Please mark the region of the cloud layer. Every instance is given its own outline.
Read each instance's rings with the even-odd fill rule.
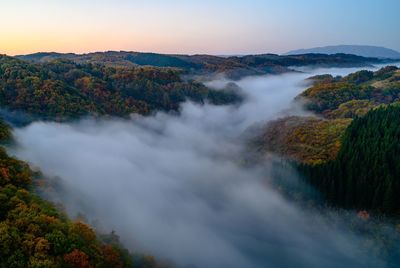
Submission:
[[[279,115],[282,110],[291,113],[303,112],[300,108],[292,105],[292,99],[307,86],[302,81],[310,74],[287,74],[279,76],[245,78],[237,83],[248,97],[241,107],[183,104],[180,116],[160,113],[152,117],[140,117],[129,120],[112,119],[104,120],[87,119],[76,123],[63,124],[38,122],[15,130],[15,136],[19,146],[13,150],[17,156],[40,168],[46,175],[60,177],[63,187],[57,194],[72,216],[81,211],[91,220],[98,220],[106,230],[115,229],[129,249],[152,253],[161,258],[169,258],[180,266],[209,267],[337,267],[341,265],[356,267],[368,264],[380,265],[379,260],[373,260],[362,249],[361,240],[343,226],[330,224],[319,214],[289,202],[270,184],[275,166],[271,161],[260,167],[249,167],[242,164],[243,150],[240,136],[243,131],[256,122],[269,120]],[[228,82],[222,79],[208,84],[213,87],[221,87]],[[287,176],[297,181],[296,174],[287,169]]]

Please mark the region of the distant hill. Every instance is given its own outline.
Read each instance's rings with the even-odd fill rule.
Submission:
[[[329,46],[312,48],[308,49],[304,49],[294,50],[287,53],[284,55],[293,55],[313,53],[326,54],[335,54],[340,53],[351,54],[366,57],[384,58],[393,59],[400,59],[400,52],[390,49],[383,47],[374,46],[354,45],[338,45],[336,46]]]
[[[55,58],[58,54],[53,53],[31,56],[32,59],[54,58],[50,61],[44,60],[38,63],[0,55],[0,116],[11,118],[14,124],[20,122],[17,112],[22,112],[30,118],[35,119],[62,121],[73,119],[88,115],[97,116],[110,116],[129,117],[130,114],[135,113],[146,115],[154,111],[178,111],[180,103],[190,100],[199,103],[209,102],[215,104],[225,104],[238,102],[242,99],[232,87],[222,90],[209,89],[202,84],[194,81],[181,79],[181,70],[148,66],[138,66],[130,68],[114,67],[99,64],[85,63],[78,64],[71,60],[62,58]],[[18,117],[16,123],[14,114]]]
[[[69,59],[74,57],[76,55],[73,53],[67,53],[47,52],[37,52],[39,53],[35,53],[26,55],[17,56],[15,57],[20,58],[27,61],[38,62],[46,62],[61,58],[65,59]]]
[[[109,51],[84,54],[74,54],[70,53],[66,54],[50,52],[51,53],[44,52],[27,55],[21,55],[16,57],[29,62],[42,63],[47,63],[59,59],[67,59],[79,64],[85,64],[89,63],[109,66],[114,67],[136,67],[140,66],[167,67],[182,70],[188,74],[195,75],[206,75],[223,73],[227,77],[233,79],[239,79],[245,76],[253,75],[274,74],[278,74],[292,71],[289,67],[296,66],[337,67],[363,67],[378,63],[382,63],[382,59],[344,54],[337,54],[333,55],[319,54],[293,55],[284,56],[272,54],[221,57],[210,55],[174,55],[151,53],[147,53],[120,51]]]

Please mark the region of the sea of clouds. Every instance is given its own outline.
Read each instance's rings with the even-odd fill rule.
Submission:
[[[147,252],[161,259],[169,259],[181,267],[347,267],[383,266],[383,262],[366,251],[359,236],[353,233],[343,224],[332,224],[318,213],[286,199],[276,190],[271,182],[274,166],[272,161],[265,160],[263,165],[244,165],[242,159],[245,150],[241,134],[254,124],[268,121],[284,114],[307,114],[292,100],[309,85],[304,79],[315,74],[328,72],[336,75],[350,73],[356,69],[328,69],[271,76],[249,77],[236,82],[246,97],[244,103],[238,106],[227,106],[199,105],[187,102],[182,105],[179,115],[160,112],[150,117],[135,117],[130,120],[114,119],[86,119],[72,123],[37,122],[15,130],[14,134],[18,145],[10,150],[16,156],[29,162],[32,166],[39,167],[46,176],[58,177],[62,186],[52,197],[54,201],[62,202],[71,216],[82,213],[91,221],[98,221],[104,230],[117,232],[126,246],[133,251]],[[221,78],[207,83],[208,87],[222,88],[231,81]],[[286,175],[297,181],[297,174],[291,170]]]

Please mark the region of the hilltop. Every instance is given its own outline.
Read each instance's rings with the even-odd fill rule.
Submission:
[[[388,66],[375,72],[369,71],[359,71],[344,77],[334,77],[330,75],[323,75],[309,78],[315,82],[295,99],[304,103],[305,109],[314,113],[319,117],[308,117],[294,116],[282,118],[267,124],[259,140],[255,143],[260,151],[271,151],[287,157],[298,162],[308,164],[320,164],[334,159],[340,150],[342,136],[347,128],[354,119],[364,116],[370,111],[380,107],[399,102],[400,86],[400,70],[393,66]]]
[[[91,115],[128,117],[132,113],[147,115],[154,111],[163,110],[163,111],[178,110],[180,103],[189,100],[199,103],[209,102],[215,104],[225,104],[240,101],[240,96],[233,90],[213,90],[206,87],[202,84],[194,81],[183,81],[180,70],[165,68],[160,68],[148,66],[139,66],[127,68],[121,68],[89,63],[78,64],[68,59],[56,59],[39,63],[29,62],[6,56],[0,56],[0,104],[2,108],[12,112],[20,112],[37,119],[41,119],[61,121]]]
[[[293,55],[313,53],[324,54],[328,54],[328,55],[340,53],[356,55],[366,57],[370,57],[392,59],[400,59],[400,52],[390,49],[383,47],[376,46],[356,45],[338,45],[336,46],[328,46],[294,50],[287,53],[284,55]]]
[[[118,51],[109,51],[105,52],[98,52],[83,54],[44,52],[26,55],[15,56],[23,60],[35,63],[47,63],[59,59],[67,59],[78,64],[98,64],[110,67],[127,68],[142,66],[149,66],[163,68],[171,68],[178,69],[189,75],[204,76],[208,76],[218,74],[223,74],[228,78],[235,80],[251,75],[278,74],[294,71],[289,67],[296,66],[333,67],[362,67],[384,62],[380,59],[363,57],[352,55],[339,54],[331,55],[316,54],[283,56],[274,54],[268,54],[237,56],[223,57],[211,55],[180,55],[149,53]]]

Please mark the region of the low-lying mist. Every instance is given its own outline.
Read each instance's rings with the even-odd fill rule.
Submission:
[[[138,117],[131,120],[111,119],[104,120],[86,119],[79,122],[66,124],[37,122],[23,128],[16,129],[14,134],[19,146],[11,150],[16,156],[40,168],[46,176],[59,177],[63,187],[55,195],[54,200],[62,202],[71,216],[82,213],[91,221],[97,220],[106,231],[116,230],[124,244],[131,250],[150,253],[161,259],[166,258],[183,267],[352,267],[379,266],[384,264],[365,249],[359,236],[353,233],[343,224],[333,224],[317,213],[285,199],[271,184],[274,164],[266,160],[262,166],[244,166],[241,134],[252,124],[273,119],[282,113],[306,113],[298,106],[292,104],[293,98],[307,86],[304,81],[310,74],[297,73],[274,76],[245,78],[237,83],[248,98],[240,107],[228,106],[196,105],[189,102],[183,104],[179,115],[159,113],[151,117]],[[211,87],[223,87],[228,81],[222,79],[206,84]],[[297,180],[296,172],[288,170],[288,179]],[[334,74],[343,74],[354,70],[335,70]]]

